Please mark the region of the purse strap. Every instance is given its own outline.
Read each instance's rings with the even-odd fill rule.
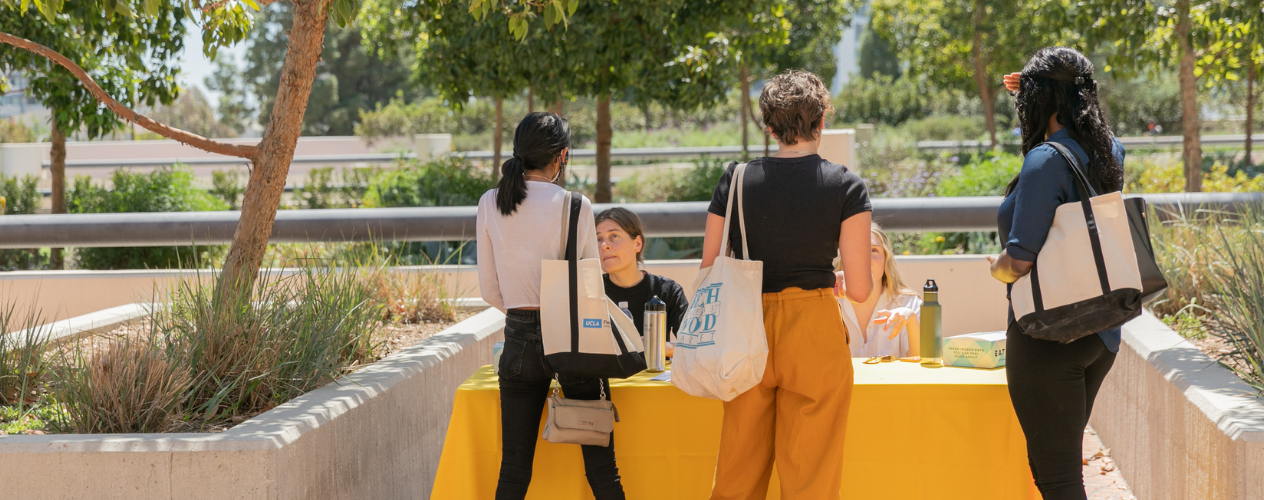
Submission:
[[[742,200],[744,173],[748,164],[740,163],[734,168],[728,193],[723,231],[724,236],[721,244],[720,255],[727,256],[732,252],[730,237],[730,224],[733,214],[734,198],[737,198],[737,215],[742,245],[742,254],[743,260],[751,260],[749,252],[746,229],[744,222],[744,207]]]
[[[1073,174],[1076,190],[1080,197],[1080,201],[1089,234],[1089,238],[1099,282],[1103,295],[1108,294],[1111,289],[1100,238],[1099,229],[1096,223],[1091,200],[1097,194],[1083,170],[1077,156],[1070,151],[1065,145],[1052,141],[1042,143],[1050,146],[1066,160]],[[1045,311],[1039,285],[1038,265],[1034,262],[1031,274],[1033,299],[1036,311],[1040,312]]]
[[[579,216],[582,206],[582,197],[568,192],[566,205],[569,210],[565,252],[564,257],[568,263],[569,285],[569,306],[571,329],[571,353],[578,353],[580,330],[578,307],[578,270],[577,237]]]

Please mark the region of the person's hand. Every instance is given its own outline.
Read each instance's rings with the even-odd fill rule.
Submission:
[[[674,342],[668,340],[665,344],[665,356],[669,358],[673,357],[674,351]]]
[[[997,265],[1000,255],[986,255],[985,258],[989,264],[990,268],[990,273],[995,279],[1001,280],[997,273],[998,270]]]
[[[911,335],[914,330],[920,331],[920,325],[916,312],[910,308],[906,307],[899,307],[892,309],[879,311],[876,313],[872,322],[875,324],[884,325],[883,331],[889,333],[889,339],[894,339],[907,327]]]
[[[845,298],[845,293],[846,289],[844,277],[844,273],[841,271],[836,271],[835,274],[836,278],[836,282],[834,286],[834,294],[836,298]]]
[[[1021,73],[1011,73],[1003,77],[1003,82],[1005,87],[1011,92],[1018,92],[1020,88],[1020,79]]]

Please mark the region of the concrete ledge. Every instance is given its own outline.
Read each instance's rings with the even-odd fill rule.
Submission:
[[[491,362],[491,345],[503,337],[504,315],[491,308],[338,381],[297,398],[220,434],[149,434],[17,436],[0,437],[0,484],[21,484],[4,498],[27,499],[84,498],[168,499],[175,498],[338,499],[383,498],[428,498],[434,479],[456,388],[479,367]]]
[[[13,339],[20,339],[33,330],[37,333],[43,341],[57,343],[72,340],[86,334],[108,332],[125,323],[151,314],[155,305],[146,303],[131,303],[40,326],[31,329],[14,332],[10,332],[7,336]]]
[[[1148,313],[1124,326],[1123,341],[1118,357],[1098,396],[1090,423],[1110,448],[1125,477],[1139,499],[1156,500],[1264,498],[1264,403],[1255,390]]]

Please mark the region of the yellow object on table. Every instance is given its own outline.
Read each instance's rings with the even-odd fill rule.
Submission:
[[[1004,369],[925,368],[913,363],[862,364],[863,358],[854,358],[855,382],[845,453],[842,499],[1038,499],[1028,468],[1024,438],[1011,406]],[[622,420],[615,425],[616,459],[628,499],[706,499],[711,490],[719,444],[722,402],[689,396],[667,382],[649,380],[661,374],[644,372],[626,380],[611,381],[611,395]],[[493,499],[500,465],[501,439],[498,382],[489,365],[477,371],[458,390],[431,499],[441,500]],[[539,439],[528,499],[592,499],[578,445],[551,444]],[[768,499],[780,499],[778,481],[774,473]]]

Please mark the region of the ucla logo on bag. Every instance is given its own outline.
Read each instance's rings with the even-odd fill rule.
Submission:
[[[583,319],[582,324],[584,328],[602,328],[604,322],[600,319]]]
[[[705,346],[714,345],[715,330],[721,306],[719,295],[723,283],[714,283],[697,290],[680,328],[677,334],[678,340],[676,346],[678,348],[693,349]]]

